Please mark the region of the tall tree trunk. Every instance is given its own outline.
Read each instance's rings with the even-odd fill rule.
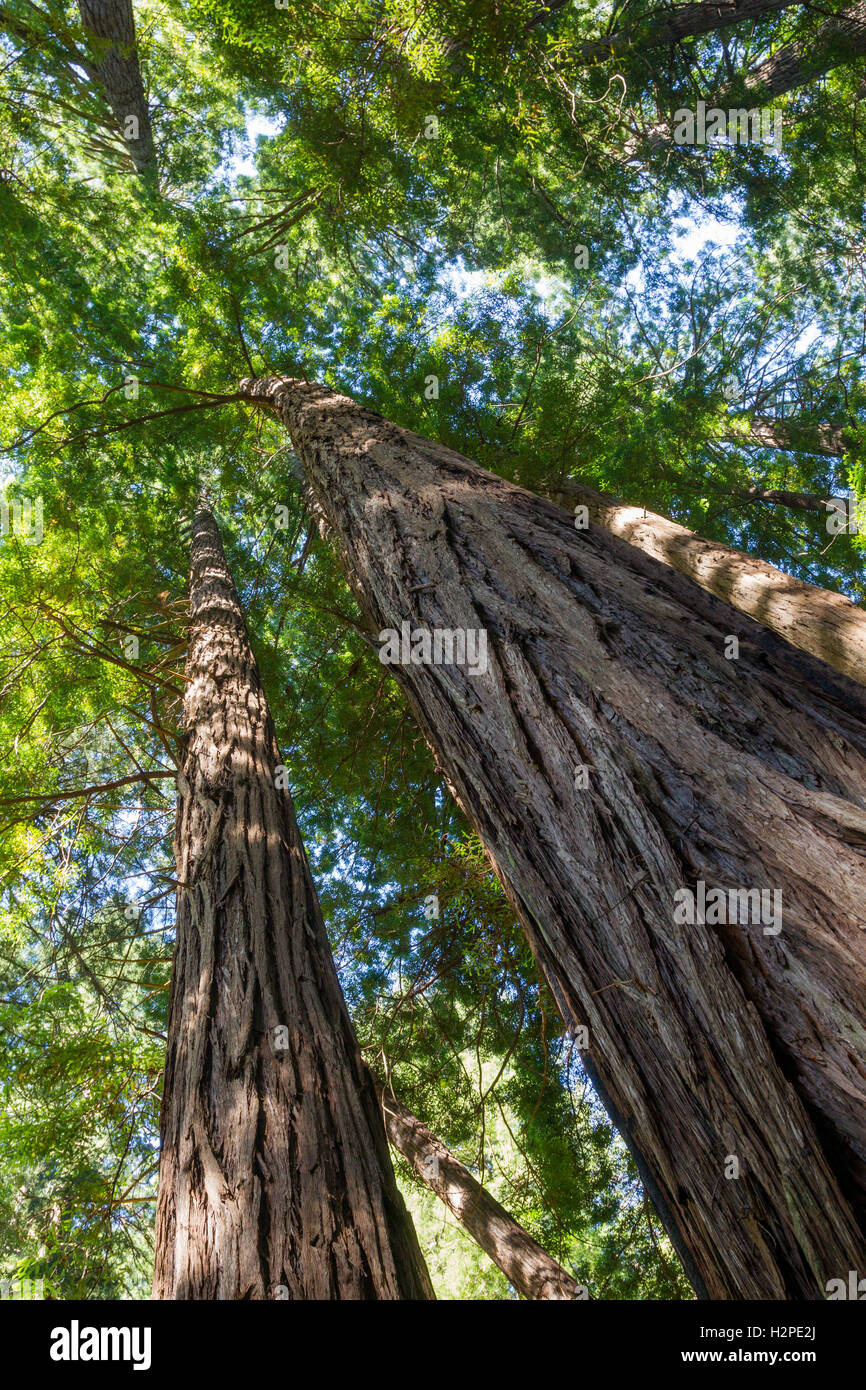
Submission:
[[[838,14],[830,15],[810,37],[781,47],[758,67],[744,77],[742,89],[747,98],[765,105],[776,98],[796,89],[838,67],[852,62],[866,51],[866,0],[859,1]],[[716,104],[726,107],[741,88],[735,83],[716,97]]]
[[[391,1093],[377,1083],[388,1139],[482,1249],[498,1267],[521,1296],[529,1300],[575,1300],[587,1297],[587,1291],[550,1256],[428,1128]]]
[[[859,0],[856,4],[829,18],[808,38],[783,46],[764,62],[707,98],[706,106],[722,109],[766,107],[775,100],[812,82],[838,67],[850,64],[866,52],[866,0]],[[623,156],[630,161],[646,146],[652,148],[669,144],[673,138],[673,120],[657,122],[637,136],[630,137],[623,145]],[[693,106],[694,97],[683,98],[687,107]]]
[[[794,510],[815,512],[827,517],[834,504],[832,499],[810,492],[752,486],[732,494],[734,500],[745,502],[756,502],[773,506],[778,506]]]
[[[588,1064],[631,1146],[650,1175],[660,1214],[711,1298],[821,1298],[828,1280],[866,1266],[864,1230],[866,1057],[866,808],[866,692],[599,526],[578,533],[570,515],[450,450],[404,430],[324,387],[281,377],[242,382],[241,390],[282,419],[342,551],[347,573],[372,631],[459,629],[487,633],[487,669],[419,660],[393,667],[420,724],[509,896],[568,1024],[588,1028]],[[699,904],[713,888],[782,891],[783,920],[736,900],[718,924]],[[682,922],[686,888],[694,893],[694,923]]]
[[[721,543],[709,541],[682,526],[641,507],[627,505],[572,479],[563,479],[552,491],[553,500],[569,507],[585,506],[591,527],[602,528],[677,570],[729,605],[752,618],[787,641],[857,681],[866,682],[866,613],[847,598],[801,581],[756,558]]]
[[[584,43],[576,50],[580,64],[591,64],[621,57],[629,52],[642,53],[648,49],[675,44],[686,38],[697,37],[752,20],[761,19],[796,4],[802,4],[804,0],[722,0],[718,3],[702,0],[698,3],[679,4],[656,13],[626,29],[618,30],[604,38]]]
[[[804,0],[717,0],[699,0],[695,3],[678,4],[637,21],[630,27],[617,30],[601,39],[584,42],[576,49],[576,61],[582,66],[618,59],[629,53],[640,54],[647,50],[680,42],[686,38],[697,37],[752,20],[761,19],[797,4],[802,5]],[[461,37],[444,39],[445,55],[452,58],[453,70],[457,76],[463,72],[463,59],[471,41]],[[568,5],[569,0],[548,0],[526,23],[525,30],[530,33]]]
[[[727,442],[754,445],[782,450],[793,450],[830,457],[842,457],[849,446],[849,438],[844,426],[830,423],[802,423],[794,419],[787,420],[753,417],[749,424],[749,434],[730,432],[720,437]]]
[[[79,12],[85,33],[95,41],[92,53],[85,59],[88,75],[100,88],[111,110],[126,148],[138,174],[152,179],[156,173],[156,156],[147,102],[142,79],[137,50],[132,0],[79,0]]]
[[[411,1221],[396,1186],[373,1080],[361,1057],[344,1002],[288,790],[278,790],[280,755],[240,607],[212,513],[202,504],[193,524],[184,762],[179,774],[175,848],[178,883],[177,920],[161,1130],[154,1297],[165,1299],[422,1299],[434,1296]]]

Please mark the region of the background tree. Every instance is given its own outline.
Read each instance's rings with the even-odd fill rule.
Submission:
[[[170,918],[170,777],[177,730],[178,623],[187,563],[172,518],[206,461],[295,796],[347,1000],[366,1056],[477,1174],[504,1109],[516,1139],[496,1139],[498,1198],[597,1296],[672,1296],[683,1289],[618,1143],[592,1101],[553,1005],[412,718],[386,680],[278,429],[232,401],[239,375],[307,373],[539,492],[570,476],[855,599],[862,593],[862,540],[854,530],[829,534],[822,513],[753,499],[757,491],[861,496],[862,171],[859,166],[862,60],[855,52],[782,95],[784,151],[747,146],[680,149],[645,138],[662,117],[740,83],[788,45],[811,44],[832,15],[802,6],[738,7],[735,22],[699,34],[685,5],[676,44],[648,44],[657,10],[434,4],[419,17],[401,6],[272,9],[135,4],[139,62],[159,145],[159,190],[133,176],[100,88],[73,66],[85,38],[76,5],[43,11],[11,0],[2,10],[3,359],[11,382],[0,406],[10,497],[43,497],[46,525],[41,546],[1,545],[7,589],[3,723],[10,795],[39,797],[6,806],[7,900],[5,1023],[18,1041],[5,1074],[22,1125],[2,1182],[11,1230],[8,1261],[38,1256],[54,1221],[51,1183],[61,1181],[62,1286],[86,1285],[88,1231],[116,1287],[147,1288],[132,1242],[147,1242],[152,1179],[128,1189],[152,1143],[153,1060],[164,1026]],[[79,1159],[65,1143],[50,1152],[56,1176],[38,1172],[60,1094],[38,1081],[47,1121],[29,1144],[27,1074],[42,1076],[24,1024],[30,1004],[59,982],[127,1057],[130,1037],[143,1048],[126,1111],[132,1158],[109,1194],[123,1150],[120,1127],[81,1189]],[[141,985],[110,959],[118,937],[143,963]],[[137,924],[126,919],[123,873],[147,903]],[[610,32],[626,40],[613,57],[586,62]],[[502,1076],[490,1090],[469,1060],[476,1052]],[[815,431],[830,429],[844,452],[816,451]],[[444,1289],[468,1284],[431,1260]],[[73,798],[65,793],[110,781],[123,785]],[[440,891],[440,918],[425,917],[425,898]],[[121,643],[137,634],[142,650],[132,661]]]

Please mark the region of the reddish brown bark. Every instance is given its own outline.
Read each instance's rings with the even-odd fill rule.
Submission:
[[[428,1128],[389,1091],[377,1084],[388,1138],[395,1149],[412,1165],[413,1169],[503,1273],[519,1294],[527,1300],[574,1300],[587,1298],[587,1291],[550,1256]]]
[[[342,995],[288,790],[276,787],[281,759],[239,603],[212,513],[203,504],[193,525],[184,761],[179,775],[175,846],[178,883],[177,920],[161,1125],[161,1155],[155,1245],[155,1299],[422,1299],[434,1296],[412,1224],[396,1186],[373,1080],[361,1058]]]
[[[711,1298],[822,1298],[828,1280],[866,1266],[863,1214],[866,1191],[866,939],[866,695],[861,687],[781,640],[684,577],[597,526],[579,534],[566,512],[319,385],[268,377],[240,388],[283,420],[341,551],[349,579],[373,633],[402,627],[484,630],[490,663],[479,675],[458,664],[396,664],[393,670],[464,811],[483,841],[567,1022],[589,1027],[588,1061],[625,1135],[649,1172],[663,1219]],[[767,934],[761,921],[675,921],[676,893],[709,888],[782,891],[785,925]]]
[[[630,506],[569,478],[552,491],[553,499],[571,508],[585,506],[591,526],[599,526],[681,573],[732,607],[754,619],[786,641],[825,662],[855,680],[866,683],[866,612],[845,597],[803,582],[766,563],[722,543],[709,541],[684,527],[639,506]]]

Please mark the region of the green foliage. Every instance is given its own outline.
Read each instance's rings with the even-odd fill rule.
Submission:
[[[756,554],[811,581],[860,597],[865,579],[860,535],[828,536],[823,514],[751,502],[750,487],[864,497],[861,55],[782,95],[784,149],[727,146],[686,149],[647,138],[661,114],[734,86],[789,41],[813,41],[824,18],[800,6],[673,45],[648,46],[659,7],[452,0],[273,5],[265,0],[145,0],[134,9],[159,163],[156,183],[136,179],[104,97],[75,64],[83,40],[76,8],[8,0],[0,24],[2,366],[0,437],[9,498],[43,503],[42,543],[11,524],[0,541],[0,738],[6,761],[0,812],[0,1088],[0,1276],[42,1277],[54,1297],[146,1296],[172,917],[171,777],[179,749],[187,554],[181,524],[202,484],[214,498],[279,734],[344,988],[367,1060],[553,1253],[599,1298],[688,1298],[683,1276],[623,1148],[595,1102],[507,904],[370,639],[331,545],[320,537],[283,431],[233,398],[238,376],[273,371],[325,379],[400,422],[542,492],[569,474]],[[442,1297],[509,1298],[505,1281],[405,1173],[401,1175]],[[788,447],[759,446],[749,434],[753,417],[793,426]],[[844,429],[845,452],[835,457],[809,450],[815,425]],[[627,36],[612,61],[585,53],[608,25]],[[730,240],[726,250],[681,236],[700,225]]]

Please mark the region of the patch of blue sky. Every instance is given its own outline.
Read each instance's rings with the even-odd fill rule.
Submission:
[[[240,177],[254,178],[256,173],[256,151],[260,139],[270,140],[280,134],[285,124],[285,117],[269,115],[248,107],[245,114],[245,129],[243,135],[233,135],[230,140],[228,152],[215,171],[210,182],[211,188],[223,186],[227,183],[235,188]]]

